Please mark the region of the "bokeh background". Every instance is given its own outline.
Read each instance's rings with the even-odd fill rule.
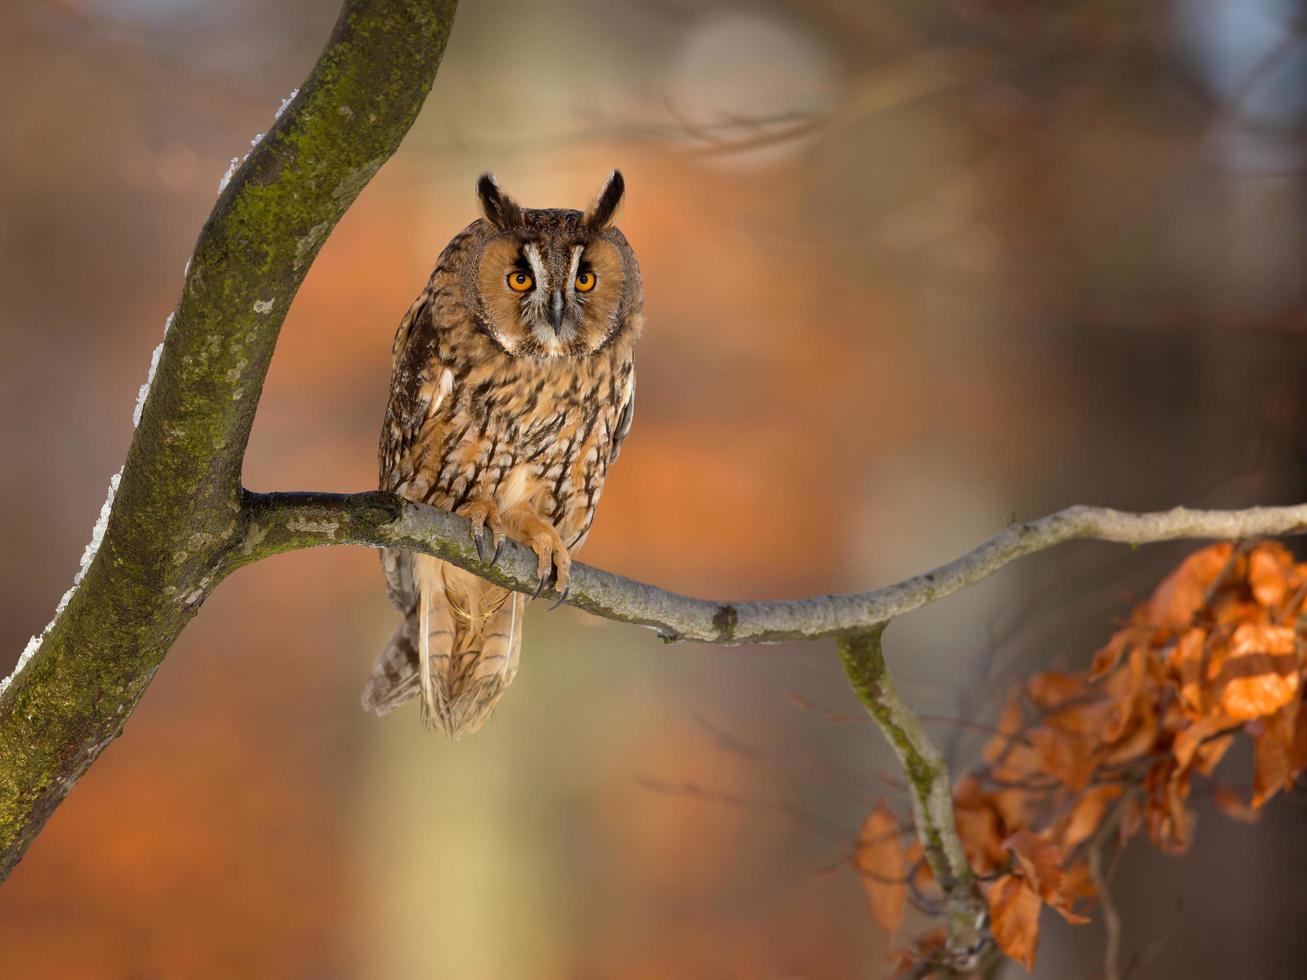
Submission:
[[[647,300],[637,420],[584,555],[588,562],[685,592],[723,598],[791,596],[882,585],[953,557],[1004,525],[1082,501],[1136,509],[1294,502],[1304,498],[1307,17],[1287,0],[1108,2],[785,0],[467,0],[432,95],[411,134],[330,238],[286,321],[244,468],[254,490],[372,488],[392,333],[447,239],[474,216],[474,177],[489,169],[528,206],[584,206],[614,165],[628,177],[623,227],[642,260]],[[357,696],[392,622],[374,554],[340,548],[267,560],[224,583],[178,642],[124,735],[78,785],[0,892],[0,973],[7,977],[600,978],[882,977],[886,946],[843,859],[877,797],[903,802],[885,746],[857,712],[829,643],[727,650],[677,645],[567,609],[529,613],[521,674],[489,727],[455,744],[425,733],[413,706],[380,720],[361,713]],[[220,177],[310,68],[337,15],[336,0],[9,0],[0,11],[0,526],[0,668],[7,668],[65,589],[131,434],[131,407]],[[992,722],[1010,681],[1041,666],[1082,666],[1119,617],[1187,548],[1085,545],[1042,556],[892,626],[888,650],[903,687],[960,768],[976,757],[978,733],[957,722]],[[1193,853],[1176,861],[1134,844],[1116,878],[1127,962],[1139,977],[1299,977],[1307,957],[1307,843],[1302,796],[1289,795],[1252,828],[1204,811]],[[1038,977],[1094,977],[1101,965],[1101,926],[1067,928],[1045,916]]]

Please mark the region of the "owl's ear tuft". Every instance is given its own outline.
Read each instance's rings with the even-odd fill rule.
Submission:
[[[521,209],[514,200],[502,192],[492,174],[486,173],[480,177],[477,187],[478,197],[483,215],[493,226],[502,231],[507,231],[521,226],[523,222]]]
[[[595,203],[585,217],[585,225],[592,232],[601,232],[611,225],[621,204],[624,193],[624,180],[620,171],[614,170],[596,199]]]

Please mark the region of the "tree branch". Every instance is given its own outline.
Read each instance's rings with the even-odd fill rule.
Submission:
[[[254,414],[282,321],[312,261],[334,225],[405,135],[430,90],[450,29],[457,0],[347,0],[328,44],[300,91],[225,187],[197,242],[180,300],[113,501],[101,545],[73,591],[0,694],[0,879],[7,875],[76,780],[121,731],[167,651],[221,576],[222,560],[245,525],[239,478]]]
[[[882,731],[907,777],[915,829],[925,858],[944,895],[948,922],[947,965],[952,969],[971,972],[990,940],[985,929],[986,905],[964,851],[956,825],[951,779],[943,756],[928,736],[918,717],[901,698],[883,656],[882,637],[886,624],[841,637],[837,644],[848,679],[863,706]]]
[[[851,634],[871,628],[982,581],[1016,559],[1077,539],[1136,544],[1183,539],[1234,539],[1307,532],[1306,504],[1222,511],[1178,509],[1139,514],[1078,505],[1028,523],[1011,525],[962,557],[899,583],[865,592],[776,601],[704,600],[670,592],[580,563],[574,563],[568,603],[606,619],[651,627],[668,641],[685,640],[727,645],[811,639]],[[246,528],[228,558],[228,569],[281,552],[324,545],[351,544],[378,547],[399,546],[445,559],[507,588],[530,593],[536,591],[535,557],[528,549],[509,540],[494,568],[479,563],[466,519],[386,493],[372,492],[352,495],[294,493],[246,494]]]
[[[882,632],[891,619],[977,583],[1017,559],[1075,539],[1137,544],[1188,538],[1244,538],[1307,531],[1307,505],[1229,511],[1173,509],[1165,512],[1137,514],[1084,506],[1073,507],[1032,522],[1012,525],[960,558],[902,582],[867,592],[783,601],[714,601],[687,597],[575,562],[568,603],[605,618],[654,628],[666,641],[689,640],[724,645],[835,637],[852,688],[889,743],[907,777],[916,830],[927,861],[945,896],[949,936],[941,965],[960,971],[971,971],[990,949],[984,901],[956,829],[950,776],[944,758],[927,735],[921,721],[900,696],[883,656]],[[245,528],[224,566],[224,573],[273,554],[326,545],[397,546],[445,559],[507,588],[529,593],[536,590],[534,554],[510,539],[493,567],[479,561],[465,518],[384,492],[347,495],[301,493],[245,494]]]

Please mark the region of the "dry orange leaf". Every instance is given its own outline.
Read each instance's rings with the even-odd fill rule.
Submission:
[[[1282,602],[1288,590],[1288,575],[1292,569],[1292,561],[1287,551],[1279,546],[1268,542],[1260,545],[1250,553],[1248,579],[1251,590],[1258,603],[1267,608],[1276,607]]]
[[[1254,737],[1254,793],[1251,806],[1259,808],[1281,789],[1291,787],[1298,773],[1294,763],[1297,735],[1298,702],[1296,702],[1261,722],[1261,729]]]
[[[1098,893],[1087,859],[1082,859],[1069,867],[1066,872],[1063,888],[1063,893],[1071,902],[1079,899],[1090,900],[1098,899]]]
[[[1027,682],[1026,687],[1027,696],[1034,705],[1044,710],[1054,709],[1069,700],[1082,696],[1085,692],[1085,682],[1083,676],[1057,671],[1048,671],[1033,675]]]
[[[1198,747],[1194,760],[1194,768],[1200,773],[1206,776],[1211,776],[1218,764],[1234,743],[1234,734],[1227,734],[1203,743]]]
[[[1307,768],[1307,711],[1298,710],[1295,720],[1294,733],[1290,745],[1290,765],[1295,775]]]
[[[1151,701],[1142,699],[1136,703],[1135,710],[1131,715],[1129,728],[1101,753],[1100,763],[1113,765],[1131,761],[1152,753],[1158,739],[1158,721],[1156,704]]]
[[[1110,638],[1109,642],[1095,653],[1090,672],[1090,678],[1095,680],[1100,678],[1114,668],[1123,656],[1130,638],[1134,630],[1127,628],[1118,631]]]
[[[1153,790],[1145,805],[1145,816],[1150,838],[1159,849],[1174,855],[1182,855],[1187,851],[1192,839],[1193,818],[1185,802],[1189,792],[1189,781],[1186,774],[1176,771],[1170,766],[1164,764],[1154,768],[1147,778],[1147,785]]]
[[[1122,712],[1121,706],[1106,698],[1099,698],[1045,714],[1044,723],[1050,727],[1069,734],[1088,735],[1097,739],[1102,738]]]
[[[1202,674],[1203,651],[1208,632],[1201,628],[1194,628],[1187,631],[1181,636],[1169,657],[1168,666],[1178,685],[1180,702],[1191,718],[1200,718],[1204,712]]]
[[[1246,721],[1271,715],[1297,698],[1300,682],[1300,663],[1297,655],[1294,631],[1287,627],[1245,621],[1237,627],[1224,657],[1214,658],[1208,667],[1208,678],[1220,692],[1219,704],[1232,719]]]
[[[1039,897],[1025,880],[1013,875],[1004,875],[992,884],[987,892],[991,929],[995,940],[1006,955],[1024,965],[1028,972],[1033,970],[1038,939],[1038,918],[1041,904]]]
[[[1212,789],[1212,799],[1217,808],[1227,815],[1242,822],[1253,823],[1260,819],[1261,813],[1251,805],[1243,800],[1236,792],[1226,787],[1217,786]]]
[[[955,821],[968,862],[978,874],[990,874],[1006,861],[1006,853],[1002,846],[1002,832],[998,814],[981,792],[978,780],[970,776],[960,780],[955,797]]]
[[[1027,739],[1019,741],[1013,741],[1008,751],[992,767],[991,776],[1003,782],[1020,783],[1030,778],[1031,775],[1040,771],[1040,756]]]
[[[1172,746],[1172,752],[1179,768],[1186,768],[1193,762],[1205,740],[1215,735],[1230,723],[1229,719],[1216,713],[1205,717],[1180,731],[1176,736]]]
[[[1068,924],[1075,925],[1087,924],[1091,920],[1088,916],[1076,913],[1073,908],[1077,900],[1095,900],[1098,896],[1097,889],[1093,882],[1087,860],[1081,859],[1066,870],[1063,883],[1055,901],[1050,904],[1063,918]]]
[[[1067,894],[1067,883],[1064,868],[1067,857],[1066,850],[1046,837],[1027,830],[1022,830],[1010,836],[1005,843],[1017,859],[1023,875],[1044,902],[1057,911],[1069,924],[1083,924],[1089,921],[1087,917],[1075,913],[1072,909],[1074,898]]]
[[[1207,592],[1225,567],[1232,553],[1232,545],[1226,542],[1209,546],[1192,554],[1158,586],[1146,607],[1145,613],[1148,624],[1161,627],[1182,628],[1190,624],[1196,612],[1202,607]]]
[[[1123,666],[1112,673],[1104,685],[1113,707],[1101,733],[1102,740],[1114,742],[1131,729],[1136,716],[1148,713],[1158,702],[1148,648],[1139,645],[1131,651]]]
[[[1058,845],[1024,828],[1010,836],[1003,842],[1016,858],[1024,876],[1044,901],[1050,901],[1060,892],[1063,881],[1064,852]]]
[[[1030,812],[1034,804],[1028,791],[1021,788],[1009,787],[994,790],[986,795],[986,800],[999,816],[1001,825],[1009,830],[1027,825]]]
[[[1291,781],[1291,774],[1286,750],[1280,741],[1268,733],[1264,732],[1255,738],[1254,791],[1252,806],[1259,809],[1282,788]]]
[[[1100,826],[1108,804],[1119,797],[1123,792],[1123,786],[1110,784],[1091,788],[1081,795],[1063,821],[1060,837],[1061,845],[1067,852],[1092,836]]]
[[[1227,590],[1219,592],[1213,599],[1208,610],[1209,618],[1220,625],[1234,626],[1244,622],[1267,621],[1268,611],[1256,602],[1245,599],[1241,590]]]
[[[1058,731],[1049,727],[1041,727],[1030,732],[1029,737],[1039,761],[1041,771],[1058,780],[1073,790],[1080,790],[1089,783],[1096,765],[1093,753],[1094,743],[1086,737]]]
[[[856,864],[867,893],[870,910],[877,922],[892,936],[902,921],[907,894],[906,875],[906,862],[901,844],[899,823],[882,799],[868,815],[863,824],[856,856]]]

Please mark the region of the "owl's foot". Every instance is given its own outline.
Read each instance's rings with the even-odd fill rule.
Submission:
[[[539,598],[547,591],[552,581],[553,587],[565,597],[570,588],[571,557],[561,538],[553,527],[541,522],[542,529],[527,542],[538,557],[537,574],[539,584],[532,598]]]
[[[559,533],[552,525],[533,514],[516,508],[505,516],[514,536],[533,550],[538,560],[537,568],[538,586],[532,598],[539,598],[553,585],[565,598],[569,589],[571,566],[571,556]]]
[[[488,562],[492,566],[498,559],[505,537],[505,533],[498,510],[494,502],[486,498],[477,498],[463,505],[455,512],[471,521],[471,537],[476,547],[479,560],[484,564],[487,562],[486,553],[487,548],[486,531],[490,533],[490,541],[495,548]]]

